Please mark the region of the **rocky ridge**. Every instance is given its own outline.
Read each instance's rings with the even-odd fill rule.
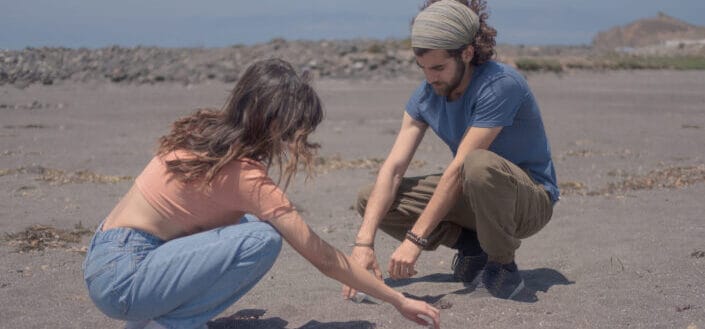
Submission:
[[[705,49],[705,27],[694,25],[660,12],[656,17],[641,19],[622,26],[615,27],[606,31],[599,32],[593,39],[593,45],[596,49],[607,50],[627,50],[636,51],[644,49],[671,48],[679,48],[682,53],[685,48],[694,48]]]
[[[292,41],[274,38],[270,42],[247,46],[241,45],[219,48],[193,48],[123,47],[116,46],[96,49],[43,48],[27,48],[23,50],[0,50],[0,86],[11,85],[20,88],[37,83],[49,85],[63,81],[106,81],[117,83],[151,84],[164,82],[195,84],[210,81],[235,82],[251,62],[258,59],[275,57],[287,60],[300,70],[308,70],[318,77],[337,79],[365,79],[382,80],[412,78],[417,79],[422,77],[416,65],[409,41],[392,39],[382,40],[361,39],[349,40]],[[568,69],[653,68],[674,68],[671,64],[625,65],[611,62],[619,61],[621,56],[684,56],[697,59],[695,65],[688,63],[687,67],[705,67],[705,27],[698,27],[661,13],[657,17],[644,19],[597,34],[592,45],[562,46],[498,45],[496,59],[514,65],[523,70],[545,70],[558,72]]]
[[[96,49],[42,48],[28,48],[18,51],[0,50],[0,85],[12,85],[22,88],[33,83],[52,84],[58,81],[86,81],[103,80],[119,83],[148,83],[171,82],[193,84],[211,80],[235,82],[250,63],[258,59],[276,57],[289,61],[298,69],[311,71],[316,77],[383,79],[396,78],[418,74],[413,55],[406,41],[400,40],[287,41],[282,39],[276,39],[267,43],[248,46],[239,45],[223,48],[206,48],[112,47]]]

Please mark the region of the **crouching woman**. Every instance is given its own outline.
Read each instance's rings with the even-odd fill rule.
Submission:
[[[273,265],[281,248],[281,237],[325,275],[392,304],[403,316],[420,324],[429,319],[435,327],[439,328],[439,311],[424,302],[410,299],[386,285],[315,234],[299,215],[283,192],[301,164],[311,173],[312,159],[318,146],[309,142],[308,137],[322,120],[323,112],[319,98],[305,77],[299,76],[286,61],[272,59],[259,61],[250,66],[236,85],[222,110],[200,110],[176,121],[168,134],[160,138],[157,152],[138,177],[131,188],[100,225],[91,241],[84,264],[84,276],[90,296],[97,307],[109,317],[125,320],[127,328],[205,328],[207,322],[245,295]],[[268,176],[270,167],[278,168],[279,176],[277,183]]]

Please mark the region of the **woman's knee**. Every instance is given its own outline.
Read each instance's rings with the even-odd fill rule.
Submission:
[[[269,227],[265,230],[266,234],[266,240],[267,248],[275,251],[275,259],[281,250],[282,246],[282,238],[280,233],[270,224],[264,223]]]
[[[251,246],[251,248],[256,249],[256,253],[261,257],[263,261],[269,262],[273,264],[280,252],[282,247],[282,239],[280,233],[271,225],[265,222],[255,222],[247,224],[257,228],[253,229],[251,237],[257,240],[257,243]]]

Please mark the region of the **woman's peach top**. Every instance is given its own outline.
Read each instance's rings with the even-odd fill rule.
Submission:
[[[235,160],[222,167],[210,184],[202,186],[196,182],[183,183],[176,175],[167,171],[165,161],[181,156],[186,157],[188,153],[176,151],[163,157],[155,156],[136,179],[136,186],[148,202],[161,216],[172,220],[186,232],[190,234],[237,223],[246,212],[264,220],[271,219],[295,209],[280,188],[268,177],[266,168],[262,163],[248,159]]]

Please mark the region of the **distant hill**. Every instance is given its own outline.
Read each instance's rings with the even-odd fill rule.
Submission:
[[[596,49],[607,50],[611,50],[621,48],[639,48],[675,42],[698,43],[705,43],[705,27],[693,25],[661,12],[655,17],[638,20],[624,26],[616,27],[606,31],[600,32],[593,38],[593,45]]]

